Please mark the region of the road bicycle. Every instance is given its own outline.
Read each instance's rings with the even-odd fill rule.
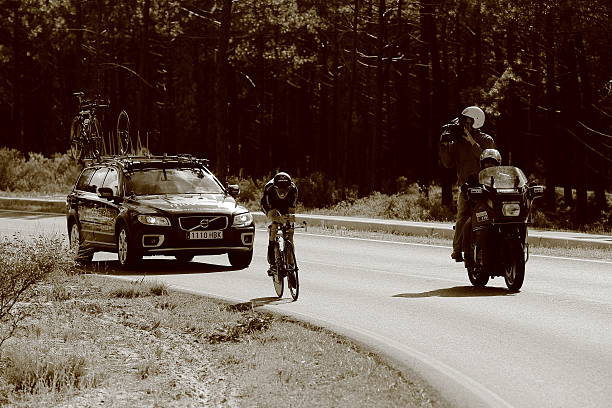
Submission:
[[[72,121],[70,129],[70,148],[69,153],[72,158],[78,161],[84,158],[92,157],[99,159],[106,149],[104,141],[100,131],[100,122],[97,117],[97,112],[99,108],[105,108],[109,107],[109,101],[102,98],[86,99],[83,92],[77,92],[73,94],[78,98],[79,106],[79,111]]]
[[[278,297],[282,297],[284,290],[284,278],[287,277],[287,285],[294,301],[298,300],[299,292],[299,281],[297,260],[295,254],[294,247],[292,241],[285,239],[288,233],[298,228],[302,228],[306,229],[306,221],[298,226],[284,218],[283,222],[273,222],[269,228],[278,228],[274,245],[274,253],[275,267],[273,270],[272,278],[275,290]]]

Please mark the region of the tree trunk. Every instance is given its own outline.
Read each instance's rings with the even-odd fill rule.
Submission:
[[[383,139],[384,129],[383,117],[384,107],[385,81],[384,72],[385,74],[385,47],[386,35],[385,31],[386,27],[385,17],[386,9],[386,0],[380,0],[378,10],[378,42],[376,76],[375,117],[374,130],[369,144],[370,156],[369,168],[377,170],[368,173],[370,191],[376,190],[380,187],[381,171],[383,170],[380,166],[380,160],[381,144]]]
[[[221,21],[219,41],[216,59],[215,104],[215,144],[216,160],[215,167],[217,174],[224,183],[229,174],[228,163],[229,134],[228,119],[228,92],[229,64],[227,59],[230,37],[230,31],[232,12],[232,0],[224,0],[221,15]]]
[[[137,73],[142,77],[138,82],[138,91],[136,97],[136,110],[137,114],[134,123],[134,130],[147,132],[151,129],[145,129],[143,125],[149,121],[144,119],[149,117],[147,108],[151,98],[149,89],[144,81],[150,82],[149,67],[150,65],[148,56],[149,38],[149,30],[151,22],[150,13],[151,0],[145,0],[143,6],[143,21],[141,31],[138,54],[138,68]]]
[[[359,0],[354,0],[354,9],[352,29],[351,69],[350,76],[348,102],[346,121],[347,121],[346,134],[350,141],[353,137],[353,126],[355,107],[355,95],[358,85],[357,60],[357,42],[359,15]],[[343,153],[343,164],[342,174],[347,183],[350,183],[358,181],[354,178],[348,179],[348,156],[349,150],[354,151],[352,147],[354,143],[347,143],[345,150]]]

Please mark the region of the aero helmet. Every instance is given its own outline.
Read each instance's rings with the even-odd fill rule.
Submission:
[[[472,127],[476,129],[482,127],[485,121],[485,113],[479,107],[475,106],[471,106],[464,109],[461,114],[465,116],[473,119]]]
[[[275,175],[273,179],[273,183],[275,187],[284,188],[286,188],[290,186],[292,182],[291,177],[285,172],[280,172]]]

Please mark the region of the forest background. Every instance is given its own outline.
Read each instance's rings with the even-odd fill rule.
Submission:
[[[563,208],[578,225],[599,217],[612,224],[606,193],[612,185],[612,3],[608,0],[430,0],[426,1],[386,0],[125,0],[0,0],[0,146],[50,156],[68,150],[70,124],[79,106],[73,92],[80,91],[109,98],[112,106],[101,112],[102,128],[111,136],[121,109],[130,113],[131,129],[156,153],[189,153],[210,159],[218,178],[263,179],[278,170],[320,182],[333,183],[336,201],[377,192],[393,194],[403,185],[416,183],[425,196],[431,186],[441,186],[440,201],[450,208],[455,171],[441,168],[436,151],[441,127],[468,105],[480,105],[488,115],[483,131],[493,135],[506,164],[516,165],[548,188],[545,203],[553,212]]]

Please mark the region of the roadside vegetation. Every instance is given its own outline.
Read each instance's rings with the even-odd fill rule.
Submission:
[[[305,177],[294,177],[300,192],[298,212],[327,215],[349,216],[417,221],[454,221],[456,209],[440,205],[442,192],[440,186],[434,185],[426,188],[403,177],[397,179],[392,193],[375,192],[366,196],[360,196],[358,187],[341,188],[332,180],[317,172]],[[0,195],[54,195],[63,196],[69,191],[80,170],[79,166],[65,154],[57,154],[50,159],[36,153],[31,153],[27,158],[17,150],[4,148],[0,148]],[[563,191],[560,188],[557,192],[556,206],[552,208],[545,207],[543,199],[536,200],[532,214],[532,226],[536,228],[560,230],[570,230],[608,234],[612,233],[612,193],[607,194],[607,207],[603,211],[594,196],[588,196],[588,218],[586,223],[577,223],[574,205],[565,202]],[[239,201],[252,210],[260,210],[261,192],[269,177],[259,179],[230,177],[229,182],[240,186]]]
[[[272,299],[235,305],[174,291],[159,282],[122,280],[93,275],[69,261],[62,240],[50,238],[21,241],[14,237],[0,242],[0,262],[8,267],[0,289],[2,342],[0,346],[0,405],[13,407],[82,406],[286,406],[299,407],[324,406],[348,407],[361,406],[376,407],[393,406],[432,407],[448,406],[429,387],[395,369],[385,361],[345,339],[326,330],[258,311],[256,306]]]

